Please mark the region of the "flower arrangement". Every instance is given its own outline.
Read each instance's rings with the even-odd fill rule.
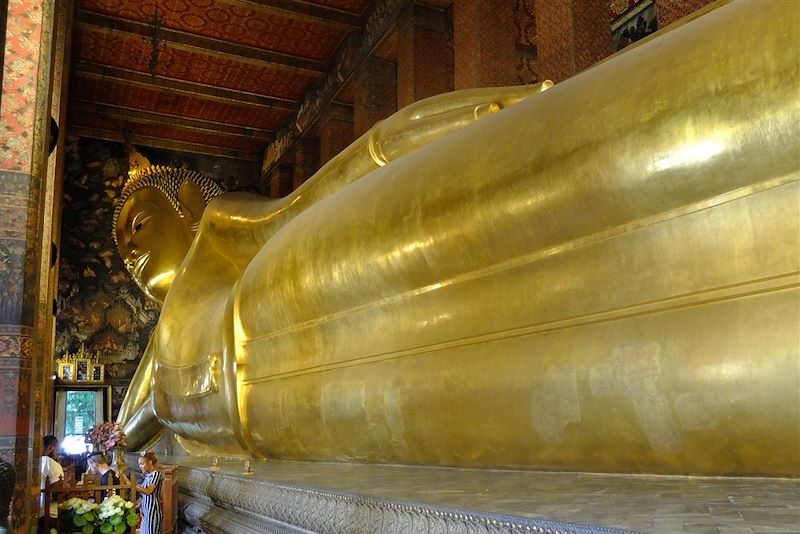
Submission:
[[[139,519],[132,502],[123,499],[117,495],[111,495],[103,500],[99,505],[92,500],[86,500],[78,498],[72,498],[59,505],[59,512],[61,520],[59,532],[70,533],[75,532],[76,528],[84,534],[100,533],[105,534],[121,534],[132,533],[137,524]]]
[[[86,433],[85,442],[93,445],[95,451],[99,451],[105,454],[117,447],[123,448],[127,446],[126,435],[120,422],[106,422],[90,427]]]

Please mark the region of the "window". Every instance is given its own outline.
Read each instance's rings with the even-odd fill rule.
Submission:
[[[106,419],[105,400],[107,396],[106,389],[74,388],[56,390],[56,431],[55,435],[60,439],[63,452],[68,455],[79,455],[89,450],[84,438],[87,430],[98,422],[102,422]]]

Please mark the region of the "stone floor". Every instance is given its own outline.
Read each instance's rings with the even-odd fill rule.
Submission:
[[[268,461],[253,461],[251,465],[256,477],[271,481],[374,497],[600,526],[621,528],[648,533],[800,533],[800,479],[730,478],[646,476],[483,470]],[[164,460],[197,468],[210,467],[210,460],[194,457],[176,457]],[[232,473],[242,472],[242,461],[221,461],[221,470]]]

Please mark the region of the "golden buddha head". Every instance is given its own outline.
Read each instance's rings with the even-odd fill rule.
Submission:
[[[151,166],[131,174],[123,189],[113,216],[113,236],[126,268],[134,280],[148,298],[162,303],[178,269],[187,253],[198,228],[203,211],[210,200],[223,192],[219,185],[208,178],[194,171],[162,166]]]

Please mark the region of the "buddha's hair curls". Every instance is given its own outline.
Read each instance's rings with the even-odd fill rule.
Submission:
[[[145,187],[153,187],[162,192],[176,211],[182,216],[179,203],[178,194],[181,187],[186,181],[190,181],[197,185],[206,204],[213,198],[225,192],[217,183],[205,176],[195,171],[183,168],[179,169],[167,166],[154,165],[141,170],[127,180],[120,196],[115,202],[115,208],[112,221],[112,234],[115,244],[117,243],[117,235],[116,228],[120,213],[125,203],[134,192]]]

